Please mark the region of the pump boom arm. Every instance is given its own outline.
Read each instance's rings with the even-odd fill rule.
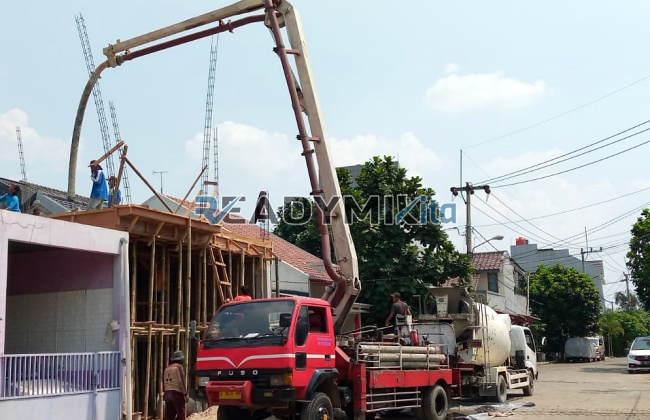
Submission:
[[[109,67],[116,67],[136,58],[222,32],[230,31],[250,23],[263,21],[271,29],[276,45],[274,49],[281,62],[298,128],[297,139],[301,142],[310,180],[311,192],[316,204],[325,268],[333,283],[326,291],[322,298],[329,301],[334,311],[333,315],[335,332],[339,333],[361,289],[356,251],[346,220],[344,204],[335,168],[330,156],[329,146],[311,70],[299,15],[290,3],[284,0],[242,0],[231,5],[125,41],[118,41],[102,50],[108,59],[99,66],[88,82],[81,98],[73,132],[69,171],[68,196],[74,196],[74,188],[78,145],[83,117],[90,92],[102,71]],[[132,49],[215,22],[218,26],[137,50]],[[256,11],[264,9],[264,14],[248,16],[235,21],[222,22],[226,19]],[[285,47],[281,30],[285,26],[291,50]],[[297,76],[293,73],[288,56],[294,56]],[[332,242],[337,262],[333,262],[331,256]],[[307,115],[308,125],[305,120],[303,113]],[[318,165],[314,161],[314,154]]]

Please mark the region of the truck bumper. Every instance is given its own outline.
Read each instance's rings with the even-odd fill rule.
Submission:
[[[205,391],[209,405],[234,406],[252,407],[261,405],[264,406],[272,406],[295,401],[296,397],[296,391],[292,388],[279,388],[255,389],[250,381],[212,381],[207,384]]]

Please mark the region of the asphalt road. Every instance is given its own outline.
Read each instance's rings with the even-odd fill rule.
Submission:
[[[509,402],[516,404],[531,402],[535,404],[533,408],[520,408],[510,411],[508,418],[515,420],[548,420],[582,418],[592,418],[600,420],[629,420],[650,419],[650,374],[645,373],[627,374],[625,358],[607,358],[604,362],[543,364],[539,368],[539,379],[535,384],[534,396],[524,398],[520,391],[514,391],[509,396]],[[473,414],[486,411],[486,405],[480,404],[473,407],[463,407],[462,414]],[[453,407],[449,419],[460,417],[459,408]]]

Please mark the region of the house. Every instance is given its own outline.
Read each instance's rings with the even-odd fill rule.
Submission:
[[[511,246],[511,254],[524,269],[528,272],[535,272],[540,264],[547,266],[558,264],[564,267],[572,268],[585,273],[592,278],[597,289],[598,289],[601,301],[601,307],[603,311],[607,309],[604,297],[603,286],[605,283],[605,278],[603,264],[602,260],[587,260],[583,262],[581,258],[571,255],[567,249],[556,250],[551,248],[545,249],[538,248],[537,244],[531,244],[524,238],[518,238],[516,244]]]
[[[121,232],[4,210],[0,210],[2,221],[0,225],[0,379],[0,418],[107,420],[121,418],[124,394],[130,400],[130,393],[122,388],[130,385],[125,379],[124,363],[127,359],[130,337],[128,317],[129,298],[128,289],[128,234]]]
[[[492,252],[472,253],[472,266],[474,270],[471,285],[478,297],[498,312],[511,314],[511,316],[529,315],[527,299],[520,287],[520,282],[526,274],[522,267],[511,257],[507,251],[496,251]],[[458,282],[457,277],[449,280],[444,284],[448,286]]]

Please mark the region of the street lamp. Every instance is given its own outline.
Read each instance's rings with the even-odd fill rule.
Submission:
[[[477,245],[472,248],[471,253],[473,253],[474,249],[491,241],[496,240],[503,240],[505,236],[501,235],[497,235]]]

